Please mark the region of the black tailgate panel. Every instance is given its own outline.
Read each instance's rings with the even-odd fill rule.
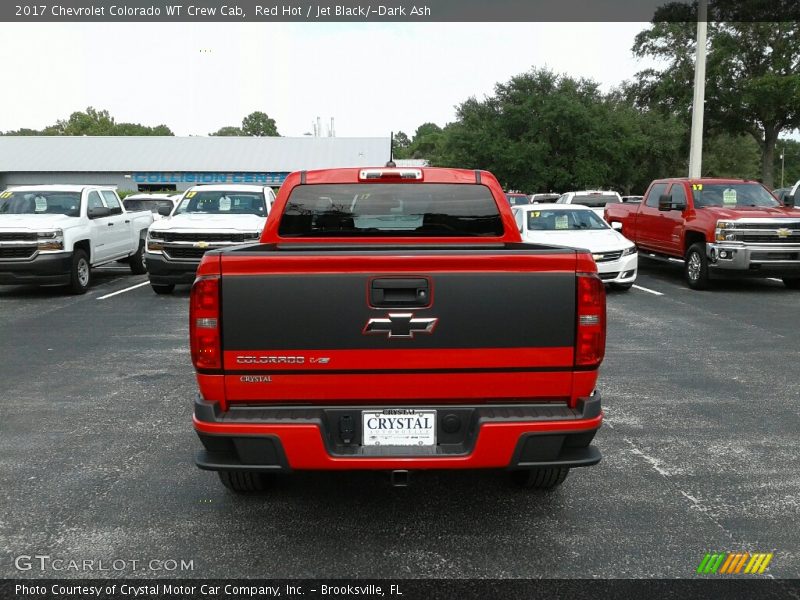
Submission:
[[[384,308],[376,309],[368,307],[368,286],[372,276],[363,274],[241,275],[225,276],[222,281],[223,345],[225,350],[421,349],[442,348],[501,348],[574,347],[575,273],[471,273],[431,274],[433,302],[431,307],[423,309]],[[369,318],[383,317],[390,312],[413,312],[416,317],[436,317],[439,321],[431,335],[416,335],[413,339],[361,334]],[[397,277],[427,276],[421,273]],[[390,272],[375,277],[393,277]]]

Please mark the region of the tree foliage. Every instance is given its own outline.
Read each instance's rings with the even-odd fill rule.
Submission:
[[[117,123],[107,110],[98,110],[89,106],[84,112],[77,111],[72,113],[66,120],[59,120],[54,124],[46,127],[42,130],[36,130],[25,128],[15,131],[8,131],[4,135],[26,135],[107,136],[170,136],[174,133],[165,125],[161,124],[153,127],[132,123]]]
[[[603,95],[595,82],[585,79],[575,79],[544,69],[535,69],[496,86],[494,95],[481,100],[470,98],[457,107],[457,120],[442,129],[430,123],[419,127],[410,148],[417,158],[428,158],[432,164],[491,170],[505,187],[531,192],[562,191],[592,188],[612,188],[627,192],[641,191],[655,177],[670,175],[682,169],[680,149],[684,135],[684,127],[677,119],[647,110],[638,110],[620,94]]]
[[[724,5],[720,21],[709,22],[706,79],[705,125],[707,133],[732,135],[749,134],[759,146],[761,160],[760,171],[764,182],[771,186],[774,181],[775,148],[780,135],[800,127],[800,22],[725,21]],[[696,17],[693,6],[666,6],[651,26],[637,36],[633,49],[637,56],[654,58],[667,65],[662,69],[652,68],[638,73],[635,94],[638,105],[676,116],[688,123],[693,99]],[[667,16],[673,20],[669,22],[659,19]]]
[[[274,136],[280,136],[276,126],[275,120],[269,117],[266,113],[259,111],[255,111],[244,117],[242,121],[241,127],[227,126],[221,128],[215,132],[208,134],[212,136],[249,136],[253,137]]]

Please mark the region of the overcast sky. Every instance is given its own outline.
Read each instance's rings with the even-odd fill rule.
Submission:
[[[0,94],[0,131],[25,127],[39,129],[88,106],[106,109],[120,122],[168,125],[176,135],[205,135],[225,125],[239,125],[243,116],[260,109],[276,120],[280,134],[297,137],[311,130],[311,122],[319,115],[325,128],[333,116],[337,136],[388,136],[390,131],[404,131],[410,135],[424,121],[444,125],[454,119],[454,106],[472,96],[491,95],[494,85],[535,66],[596,80],[607,91],[649,64],[636,61],[631,52],[634,36],[648,25],[644,23],[571,23],[293,24],[185,24],[110,24],[0,24],[0,55],[4,93]]]

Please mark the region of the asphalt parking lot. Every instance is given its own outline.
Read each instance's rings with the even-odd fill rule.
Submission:
[[[141,570],[116,573],[134,577],[479,577],[634,577],[692,577],[704,554],[711,551],[775,552],[768,574],[774,577],[800,577],[800,469],[797,447],[800,413],[800,295],[771,280],[722,283],[709,293],[687,290],[678,267],[644,261],[637,289],[608,293],[608,349],[599,384],[608,418],[596,441],[605,456],[599,467],[574,470],[563,486],[553,493],[531,493],[514,488],[502,472],[416,473],[409,488],[391,488],[384,473],[294,473],[263,496],[237,497],[222,488],[214,474],[196,470],[192,459],[199,445],[190,423],[196,386],[187,348],[188,287],[179,287],[173,296],[156,296],[146,284],[146,276],[131,276],[126,269],[100,269],[86,296],[67,296],[55,288],[0,287],[0,373],[3,416],[0,422],[0,577],[91,576],[86,573],[17,571],[14,557],[42,553],[58,559],[192,560],[192,571]]]

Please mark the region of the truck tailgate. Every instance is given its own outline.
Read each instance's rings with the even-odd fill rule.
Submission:
[[[266,245],[228,251],[220,256],[223,366],[226,400],[281,404],[316,404],[351,402],[361,404],[420,404],[552,401],[564,401],[571,396],[574,366],[576,295],[576,253],[563,249],[538,249],[520,244],[506,244],[496,248],[444,250],[414,249],[385,251],[354,249],[287,249]]]

